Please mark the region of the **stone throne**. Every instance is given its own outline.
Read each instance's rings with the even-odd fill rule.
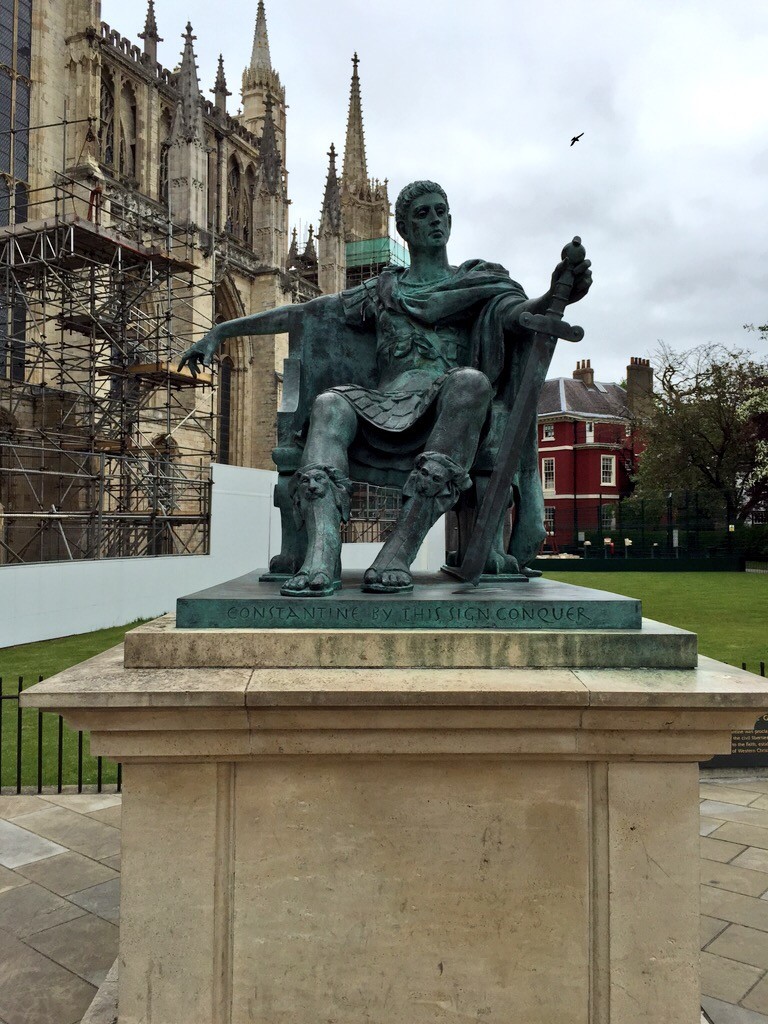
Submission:
[[[273,503],[281,511],[281,552],[271,559],[269,571],[261,580],[281,580],[297,572],[303,561],[307,543],[306,530],[296,524],[289,484],[300,463],[306,430],[315,397],[334,386],[351,384],[374,389],[378,386],[375,331],[366,323],[352,328],[345,319],[339,296],[316,308],[308,307],[289,332],[289,356],[284,361],[283,396],[277,419],[277,447],[271,453],[279,474]],[[495,465],[502,432],[517,394],[517,383],[532,343],[529,331],[508,332],[504,365],[498,380],[490,418],[470,474],[475,486],[463,493],[455,509],[458,521],[458,550],[449,553],[448,565],[460,564],[473,529],[479,505]],[[522,459],[510,491],[509,505],[517,510],[510,537],[509,515],[501,516],[492,550],[486,563],[485,573],[517,577],[516,555],[521,564],[536,553],[544,537],[542,489],[538,472],[536,422],[535,414],[530,422]],[[413,466],[414,452],[380,452],[367,445],[360,433],[350,451],[350,479],[354,482],[402,488]],[[546,374],[545,365],[535,383],[537,398]]]

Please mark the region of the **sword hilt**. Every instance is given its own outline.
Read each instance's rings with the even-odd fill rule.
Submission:
[[[561,260],[566,261],[568,265],[558,280],[553,290],[553,297],[547,312],[550,316],[562,317],[570,296],[574,281],[573,269],[586,259],[586,251],[579,236],[574,236],[573,240],[564,247],[561,253]]]

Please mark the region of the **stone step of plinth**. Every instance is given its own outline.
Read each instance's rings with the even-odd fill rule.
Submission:
[[[613,668],[690,669],[697,664],[697,635],[646,619],[638,630],[505,630],[305,629],[180,629],[170,614],[131,631],[125,638],[125,668],[430,668]]]

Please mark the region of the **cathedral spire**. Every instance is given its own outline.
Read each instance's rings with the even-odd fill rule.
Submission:
[[[265,104],[264,125],[259,144],[260,165],[262,186],[270,195],[278,195],[281,190],[281,167],[282,163],[280,151],[277,140],[273,115],[273,102],[271,94],[267,93]]]
[[[182,54],[182,59],[176,82],[177,92],[177,109],[170,141],[175,143],[181,141],[202,143],[204,138],[201,96],[193,44],[197,37],[193,35],[191,23],[187,23]]]
[[[307,239],[302,257],[305,262],[310,263],[317,263],[317,256],[314,239],[314,228],[311,223],[309,226]]]
[[[351,191],[368,185],[368,178],[363,123],[360,84],[358,73],[359,58],[356,52],[352,58],[353,70],[351,85],[343,170],[343,181],[346,190]]]
[[[289,249],[287,261],[287,265],[288,269],[292,269],[296,264],[298,255],[297,230],[294,226],[292,233],[291,243]]]
[[[341,196],[336,167],[336,152],[333,142],[328,153],[329,163],[319,229],[319,235],[321,239],[326,233],[333,234],[339,234],[342,230]]]
[[[222,113],[226,113],[226,101],[227,97],[233,95],[228,90],[224,67],[223,55],[220,54],[218,60],[218,68],[214,88],[210,91],[214,96],[216,109]]]
[[[258,0],[257,15],[250,66],[250,70],[254,72],[272,72],[267,30],[264,0]]]
[[[154,0],[148,0],[148,7],[145,22],[144,31],[137,36],[144,41],[144,53],[150,61],[157,62],[157,44],[163,40],[159,37],[154,5]]]
[[[256,23],[250,64],[244,69],[242,81],[242,116],[239,121],[255,135],[260,136],[265,113],[267,95],[271,96],[273,107],[272,117],[277,134],[282,163],[285,164],[285,140],[286,118],[285,92],[278,74],[272,67],[267,30],[264,0],[258,0]]]

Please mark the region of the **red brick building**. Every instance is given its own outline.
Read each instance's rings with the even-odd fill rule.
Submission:
[[[589,539],[593,545],[609,536],[617,545],[620,539],[611,535],[617,528],[617,504],[620,497],[628,496],[632,491],[631,475],[635,472],[643,444],[635,434],[635,420],[652,391],[653,373],[649,361],[633,357],[627,369],[627,386],[596,382],[590,360],[580,361],[571,378],[546,380],[541,393],[538,410],[539,465],[544,493],[545,523],[550,536],[547,546],[550,550],[576,549]]]

